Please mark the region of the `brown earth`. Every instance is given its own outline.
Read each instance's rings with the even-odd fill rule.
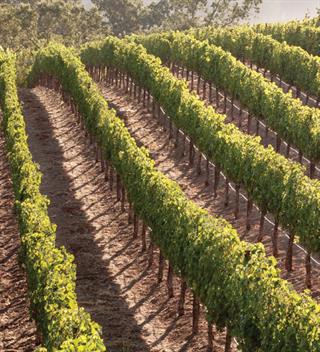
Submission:
[[[19,261],[20,239],[18,225],[14,208],[14,197],[8,161],[6,157],[4,136],[0,131],[0,351],[9,352],[30,352],[34,350],[36,346],[36,327],[34,321],[30,318],[26,274]]]

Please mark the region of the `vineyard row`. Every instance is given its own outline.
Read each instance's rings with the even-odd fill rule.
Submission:
[[[21,237],[23,258],[26,268],[31,300],[31,308],[39,330],[42,336],[42,342],[45,347],[37,349],[39,352],[48,350],[75,351],[83,348],[87,351],[106,351],[100,336],[100,328],[83,309],[78,307],[75,292],[76,269],[73,263],[74,257],[63,248],[55,247],[56,227],[51,222],[47,214],[48,199],[40,193],[41,175],[37,166],[32,160],[32,156],[28,147],[24,118],[21,110],[17,93],[15,65],[15,57],[10,54],[0,54],[0,89],[1,107],[3,114],[3,128],[5,133],[6,145],[11,170]]]
[[[38,54],[30,78],[35,84],[41,77],[45,80],[52,75],[60,82],[65,96],[100,148],[100,154],[108,167],[113,167],[124,189],[136,215],[152,230],[151,238],[160,248],[162,253],[169,261],[175,272],[179,273],[208,310],[207,319],[221,327],[227,326],[232,335],[237,336],[241,345],[247,350],[276,351],[280,348],[288,350],[295,349],[299,351],[308,350],[317,351],[319,308],[307,295],[297,295],[279,275],[273,258],[266,258],[262,245],[250,245],[239,240],[238,234],[226,221],[209,216],[206,212],[187,199],[175,182],[169,180],[155,169],[154,163],[149,157],[147,151],[138,147],[121,120],[117,118],[114,111],[110,111],[106,102],[78,59],[69,51],[61,46],[55,45],[43,50]],[[117,49],[122,58],[123,51],[120,44]],[[118,44],[118,40],[112,39],[113,44]],[[282,309],[287,303],[289,309]],[[113,53],[108,49],[106,53]]]

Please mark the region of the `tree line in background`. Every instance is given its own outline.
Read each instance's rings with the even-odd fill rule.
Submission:
[[[87,41],[100,38],[108,34],[113,34],[120,36],[134,32],[175,29],[185,29],[205,24],[229,25],[238,23],[239,21],[248,19],[251,13],[259,11],[262,0],[164,0],[150,1],[146,3],[142,0],[92,0],[92,7],[86,8],[81,0],[0,0],[0,45],[4,48],[10,48],[16,51],[24,49],[35,49],[52,40],[62,42],[66,45],[72,45],[77,46]]]

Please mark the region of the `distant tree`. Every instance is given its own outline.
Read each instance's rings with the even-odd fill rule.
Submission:
[[[263,0],[188,0],[161,0],[153,2],[148,6],[143,9],[141,19],[142,27],[148,29],[155,27],[159,27],[162,29],[179,29],[181,30],[208,24],[216,24],[222,26],[236,24],[241,21],[248,19],[253,12],[258,12],[261,4]]]
[[[239,0],[216,0],[211,2],[209,10],[205,19],[205,24],[215,24],[223,26],[232,25],[248,19],[252,15],[252,11],[258,13],[263,0],[243,0],[239,2]]]
[[[23,48],[30,47],[34,47],[37,42],[37,34],[36,21],[37,17],[35,12],[31,8],[28,4],[24,4],[18,6],[0,5],[0,43],[3,48],[10,48],[15,50],[19,50]]]
[[[204,15],[206,10],[208,0],[171,0],[170,5],[171,11],[169,19],[169,26],[175,29],[185,29],[197,26],[201,24]]]
[[[165,27],[168,23],[170,16],[171,8],[170,4],[170,0],[161,0],[157,2],[152,2],[149,6],[145,6],[142,10],[140,14],[140,22],[142,29],[146,29],[148,30],[154,27]]]
[[[92,0],[92,3],[96,5],[98,9],[102,12],[105,18],[113,33],[117,35],[122,35],[131,33],[140,29],[141,27],[141,14],[143,10],[143,0]]]
[[[0,7],[0,42],[3,47],[18,50],[25,48],[35,48],[51,40],[60,41],[67,45],[73,45],[77,46],[86,41],[100,37],[106,34],[108,30],[104,24],[102,16],[95,7],[88,10],[84,8],[78,0],[54,0],[40,1],[35,0],[31,1],[26,1],[22,4],[16,4],[12,1],[5,3],[1,0]]]

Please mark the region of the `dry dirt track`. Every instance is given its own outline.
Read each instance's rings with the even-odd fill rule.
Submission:
[[[175,298],[168,300],[165,281],[159,286],[157,282],[158,252],[154,253],[154,262],[151,269],[147,270],[147,253],[142,253],[140,240],[132,241],[133,226],[128,224],[127,213],[121,213],[121,206],[105,181],[99,164],[94,162],[94,153],[70,110],[54,92],[39,87],[32,90],[22,90],[20,94],[24,109],[30,146],[35,161],[39,163],[43,174],[42,193],[47,194],[51,202],[49,213],[51,218],[58,226],[57,241],[59,245],[64,245],[76,256],[77,272],[77,291],[79,304],[92,314],[93,319],[103,326],[103,337],[110,352],[172,351],[207,351],[207,325],[202,317],[200,324],[200,333],[196,337],[191,334],[191,314],[192,304],[190,291],[187,295],[186,313],[183,317],[177,318],[177,305],[180,280],[174,280]],[[160,168],[170,176],[185,173],[188,168],[185,164],[183,171],[174,168],[169,152],[170,148],[163,144],[163,138],[159,143],[159,148],[163,150],[164,159],[168,158],[168,165],[165,161]],[[214,331],[216,351],[223,351],[224,335]],[[144,122],[135,126],[142,133],[148,133]],[[127,109],[132,106],[128,102]],[[189,187],[187,183],[184,188]]]
[[[18,225],[14,210],[14,198],[8,162],[6,158],[4,136],[0,131],[0,351],[7,352],[30,352],[34,350],[36,345],[36,332],[35,323],[31,320],[29,312],[29,303],[27,293],[27,289],[26,274],[19,264],[20,239],[19,234]]]

